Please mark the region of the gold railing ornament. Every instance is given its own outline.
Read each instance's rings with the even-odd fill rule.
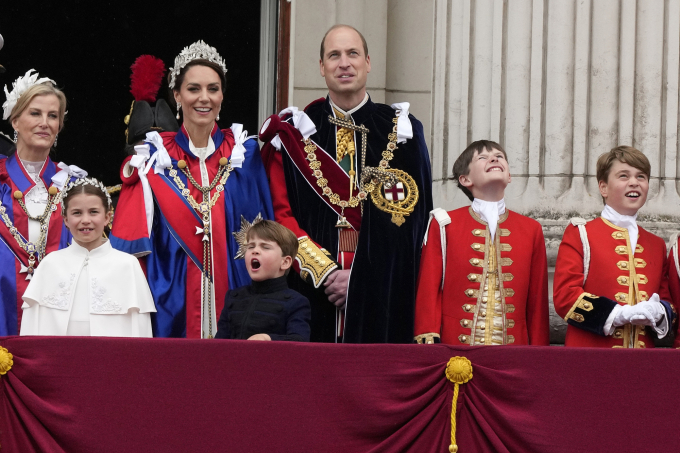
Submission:
[[[12,368],[13,364],[13,356],[5,347],[0,347],[0,376],[4,375]]]
[[[456,443],[456,407],[460,384],[464,384],[471,380],[473,376],[473,370],[471,362],[465,357],[456,356],[450,359],[446,367],[445,374],[448,380],[454,384],[454,390],[452,406],[451,421],[451,443],[449,447],[449,453],[458,453],[458,447]]]

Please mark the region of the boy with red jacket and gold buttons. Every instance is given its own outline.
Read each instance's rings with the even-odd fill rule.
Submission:
[[[653,336],[662,338],[675,328],[676,308],[669,303],[668,270],[665,241],[636,225],[637,212],[645,203],[649,189],[650,163],[643,153],[632,147],[620,146],[600,156],[597,163],[597,176],[600,193],[605,203],[601,216],[587,223],[582,219],[572,219],[572,225],[567,226],[559,249],[554,280],[554,304],[556,312],[568,322],[565,346],[645,348],[654,346]]]
[[[439,208],[432,211],[423,247],[416,302],[415,339],[416,343],[434,343],[478,345],[549,345],[549,320],[547,262],[544,238],[541,226],[537,221],[505,209],[504,190],[511,180],[506,153],[500,145],[492,141],[482,140],[472,143],[456,160],[453,171],[459,187],[472,202],[471,206],[447,212]]]

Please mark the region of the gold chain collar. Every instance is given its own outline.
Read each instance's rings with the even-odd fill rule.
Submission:
[[[333,125],[360,132],[362,136],[362,151],[361,172],[359,180],[359,193],[354,197],[351,192],[348,200],[341,200],[339,195],[332,190],[328,184],[328,180],[324,178],[321,168],[321,163],[316,157],[317,145],[309,139],[304,140],[309,166],[317,180],[317,184],[332,204],[341,207],[341,213],[337,226],[344,228],[350,226],[344,216],[344,208],[358,206],[360,201],[363,215],[363,203],[368,194],[380,189],[381,183],[391,186],[397,183],[398,179],[389,171],[389,162],[394,158],[394,152],[397,148],[397,117],[393,118],[393,130],[388,136],[389,141],[385,150],[382,154],[383,159],[379,163],[378,167],[366,167],[365,163],[367,143],[367,134],[369,130],[363,125],[358,126],[347,120],[328,116],[329,122]]]
[[[0,217],[18,244],[28,255],[28,267],[26,271],[28,274],[27,280],[31,278],[34,272],[36,265],[36,255],[39,262],[45,255],[49,220],[52,213],[58,209],[57,207],[61,201],[61,195],[55,186],[48,189],[48,198],[47,205],[44,212],[39,217],[34,217],[30,215],[23,201],[23,192],[16,190],[13,195],[18,202],[22,209],[27,215],[29,219],[40,222],[40,235],[37,242],[33,243],[23,238],[7,214],[7,209],[0,200]]]
[[[202,294],[207,294],[208,306],[208,315],[209,325],[208,338],[213,338],[212,325],[212,284],[206,285],[206,275],[211,281],[212,271],[211,265],[210,238],[210,212],[217,202],[221,194],[224,190],[224,186],[232,170],[232,167],[229,159],[222,157],[219,161],[220,168],[212,182],[207,186],[200,185],[189,172],[187,162],[181,159],[177,163],[179,170],[186,175],[188,181],[197,189],[202,193],[203,198],[201,203],[197,202],[188,189],[179,177],[177,170],[171,167],[169,173],[183,196],[184,196],[194,210],[195,210],[202,216],[203,230],[203,265]],[[210,193],[212,189],[216,189],[215,193],[211,198]]]

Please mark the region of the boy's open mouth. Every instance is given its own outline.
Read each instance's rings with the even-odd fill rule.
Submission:
[[[632,191],[625,194],[625,196],[629,198],[638,198],[640,197],[640,193],[637,191]]]
[[[251,262],[251,268],[255,270],[260,268],[260,262],[256,259],[252,259]]]

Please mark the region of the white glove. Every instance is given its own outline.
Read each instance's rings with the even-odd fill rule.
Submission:
[[[625,305],[620,305],[615,307],[610,314],[604,326],[605,335],[609,335],[614,331],[613,327],[622,326],[626,324],[641,325],[653,327],[660,336],[658,338],[663,338],[667,332],[667,326],[666,313],[664,307],[660,302],[658,294],[654,293],[650,299],[639,303],[633,306]],[[663,320],[660,326],[656,326]]]

